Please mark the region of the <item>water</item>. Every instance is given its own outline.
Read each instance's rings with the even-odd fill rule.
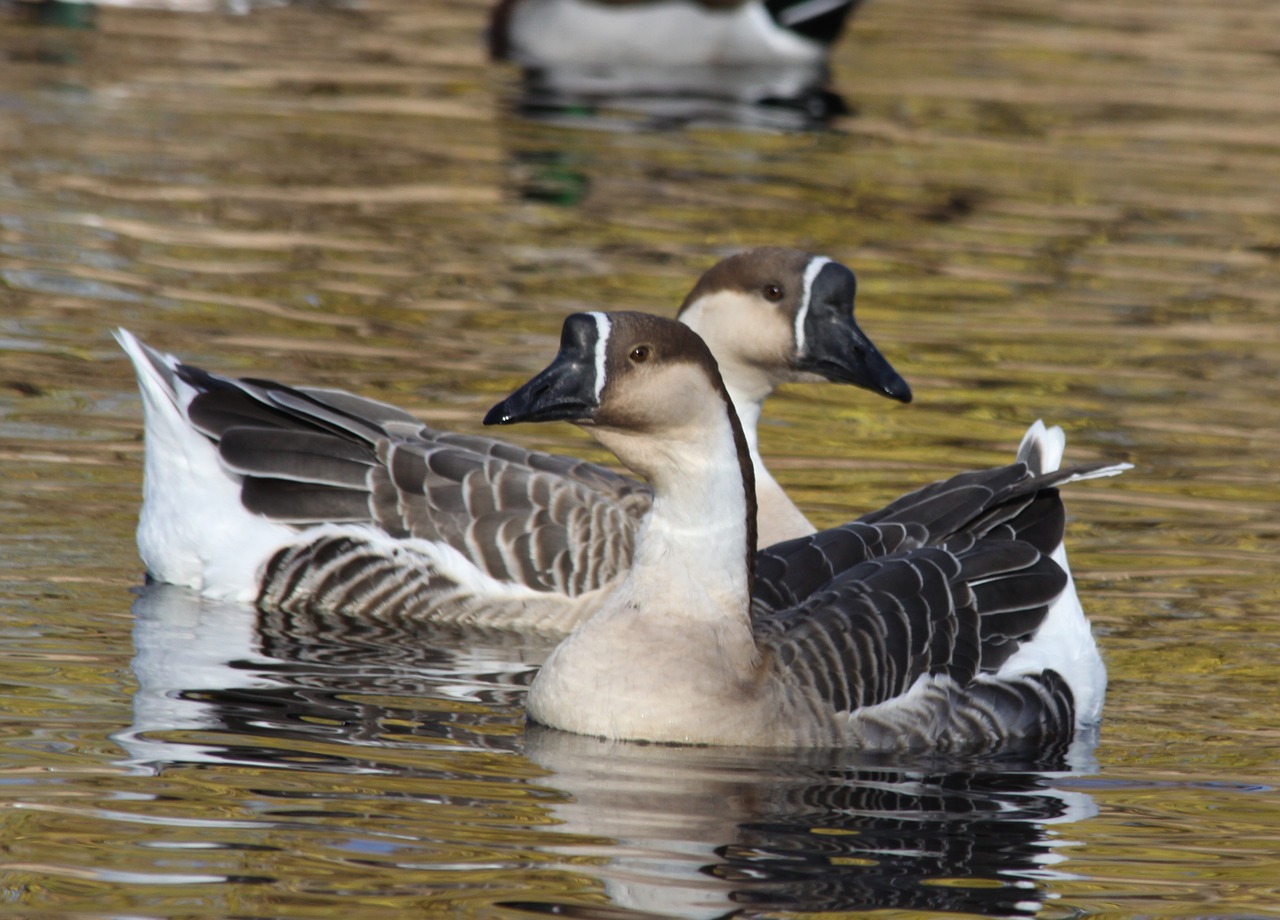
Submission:
[[[710,117],[674,131],[623,107],[541,121],[520,116],[518,75],[483,59],[484,4],[377,0],[357,5],[259,9],[248,16],[100,9],[86,29],[40,25],[0,8],[0,863],[0,914],[29,917],[536,915],[556,908],[585,915],[782,915],[835,909],[896,915],[1261,916],[1280,909],[1277,532],[1280,440],[1280,10],[1258,3],[869,3],[833,54],[832,86],[853,110],[822,132],[773,133]],[[210,369],[341,387],[400,404],[442,425],[475,432],[485,409],[550,357],[563,314],[581,308],[673,310],[694,278],[722,254],[763,242],[809,246],[859,271],[859,319],[917,392],[907,408],[835,387],[794,388],[770,406],[761,438],[775,474],[819,523],[835,523],[935,477],[1008,458],[1028,422],[1040,416],[1067,428],[1069,459],[1129,459],[1138,469],[1121,478],[1071,487],[1071,559],[1112,676],[1098,745],[1071,769],[1022,764],[866,762],[860,758],[614,745],[524,729],[519,701],[545,646],[423,629],[282,620],[141,584],[132,537],[141,481],[140,402],[109,330],[119,325]],[[521,442],[602,456],[571,429],[513,430]]]

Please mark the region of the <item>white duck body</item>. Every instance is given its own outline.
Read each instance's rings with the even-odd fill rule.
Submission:
[[[876,751],[979,750],[1063,745],[1093,713],[1076,710],[1077,698],[1088,709],[1101,692],[1096,674],[1054,651],[1060,633],[1093,644],[1086,621],[1056,627],[1049,611],[1069,581],[1049,554],[1062,540],[1062,508],[1055,485],[1120,471],[1107,466],[1037,477],[1024,462],[933,484],[862,520],[766,550],[752,582],[752,484],[744,437],[709,353],[695,335],[667,322],[638,314],[589,314],[567,319],[557,362],[490,412],[486,423],[575,419],[652,485],[655,495],[629,572],[592,615],[555,649],[531,685],[529,717],[552,727],[610,738],[689,743],[772,746],[850,746]]]
[[[493,439],[435,431],[394,407],[339,392],[217,377],[150,349],[123,331],[117,337],[136,367],[146,414],[146,470],[138,546],[152,578],[193,588],[208,596],[288,609],[366,611],[370,616],[411,615],[561,635],[588,613],[629,565],[635,532],[651,498],[647,486],[592,464],[527,450]],[[847,267],[797,250],[764,248],[730,257],[708,271],[687,297],[681,313],[717,344],[749,418],[759,418],[759,403],[783,382],[827,380],[854,383],[906,402],[911,391],[856,326],[852,313],[856,282]],[[770,542],[813,531],[752,451],[762,473],[762,532]]]
[[[495,7],[489,28],[491,57],[523,66],[527,92],[538,105],[590,105],[603,98],[630,104],[661,117],[681,119],[708,108],[695,102],[719,100],[733,104],[787,103],[816,113],[831,105],[826,93],[828,50],[861,0],[504,0]],[[747,123],[771,123],[758,114]]]
[[[649,0],[645,2],[599,2],[595,0],[518,0],[504,4],[505,10],[496,20],[503,32],[499,56],[526,64],[607,68],[634,64],[657,69],[698,65],[739,66],[761,64],[786,65],[819,63],[825,60],[826,45],[778,24],[760,2],[702,3],[685,0]]]

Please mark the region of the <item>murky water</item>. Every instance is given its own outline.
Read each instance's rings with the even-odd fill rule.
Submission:
[[[518,115],[518,75],[484,60],[484,3],[375,0],[354,5],[263,9],[246,16],[101,9],[85,29],[35,24],[0,6],[0,914],[29,917],[528,915],[572,907],[706,916],[839,910],[931,914],[1253,916],[1280,912],[1280,577],[1280,38],[1280,7],[1267,2],[870,2],[834,51],[832,85],[853,110],[822,132],[769,134],[710,119],[669,131],[619,109],[536,122]],[[1015,764],[869,763],[850,758],[614,745],[524,729],[520,697],[545,647],[431,630],[282,620],[160,589],[143,593],[132,537],[141,477],[140,402],[108,331],[119,325],[210,369],[347,388],[403,405],[441,425],[477,431],[483,410],[552,354],[561,316],[582,306],[672,311],[693,279],[722,254],[759,242],[810,246],[859,271],[861,321],[917,392],[906,408],[839,388],[795,388],[770,408],[762,436],[774,472],[820,523],[835,523],[934,477],[1007,458],[1028,422],[1041,416],[1068,429],[1070,459],[1130,459],[1134,473],[1070,490],[1072,561],[1113,677],[1094,766],[1059,773]],[[536,427],[512,433],[526,443],[600,455],[574,432]]]

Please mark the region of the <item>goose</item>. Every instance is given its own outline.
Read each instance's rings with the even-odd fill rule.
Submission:
[[[1031,468],[1053,464],[1051,440],[1032,427],[1021,459],[1004,468],[967,473],[917,491],[856,522],[756,551],[754,479],[747,438],[710,351],[693,330],[644,313],[578,313],[564,320],[559,353],[548,367],[488,412],[486,425],[564,420],[581,426],[652,486],[653,499],[637,539],[632,566],[605,599],[552,651],[532,682],[526,704],[529,720],[549,727],[609,739],[694,744],[784,747],[851,747],[874,752],[984,752],[1059,746],[1099,717],[1106,676],[1087,621],[1078,607],[1056,604],[1068,586],[1068,575],[1051,556],[1062,542],[1064,515],[1057,487],[1069,481],[1118,473],[1125,465],[1095,465],[1042,474]]]
[[[592,463],[528,450],[491,438],[437,431],[395,407],[342,392],[220,377],[159,353],[122,329],[116,337],[133,363],[143,398],[145,418],[144,485],[137,544],[151,580],[189,587],[211,598],[312,613],[328,610],[385,617],[416,617],[560,636],[591,610],[630,565],[636,530],[651,501],[648,486]],[[799,250],[765,246],[726,258],[702,275],[682,304],[678,317],[715,344],[727,382],[746,422],[760,498],[760,531],[767,543],[814,532],[761,462],[755,432],[763,400],[783,382],[831,380],[859,386],[907,402],[912,391],[858,327],[852,313],[857,280],[844,264]]]

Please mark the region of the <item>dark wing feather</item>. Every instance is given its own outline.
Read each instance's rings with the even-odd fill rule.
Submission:
[[[942,549],[922,548],[884,559],[867,561],[842,573],[839,579],[794,609],[755,620],[758,644],[775,658],[786,678],[811,687],[838,713],[881,703],[905,692],[919,676],[950,662],[957,635],[967,630],[977,635],[977,613],[971,609],[955,607],[950,586],[960,576],[960,561]]]
[[[1032,475],[1025,463],[1016,462],[1007,466],[964,472],[948,479],[938,481],[906,494],[880,509],[862,516],[860,520],[867,523],[890,521],[912,521],[924,526],[933,534],[957,529],[973,517],[975,509],[986,507],[994,496],[1000,495]]]
[[[869,560],[885,557],[924,545],[928,535],[922,528],[896,522],[877,525],[856,521],[839,527],[773,545],[757,553],[753,589],[753,609],[758,612],[782,610],[799,605],[841,573]]]
[[[347,489],[367,489],[370,469],[377,458],[368,446],[356,441],[321,432],[250,427],[232,427],[225,432],[219,443],[220,456],[229,469],[239,474],[307,482]]]
[[[769,547],[758,553],[753,591],[753,610],[757,614],[794,607],[825,586],[836,575],[861,562],[925,546],[945,546],[956,553],[987,538],[1025,542],[1042,553],[1051,553],[1062,541],[1066,516],[1055,485],[1105,467],[1104,463],[1091,467],[1075,467],[1042,475],[1033,474],[1025,463],[1017,462],[1008,466],[965,473],[926,486],[850,523]]]
[[[330,485],[319,485],[288,479],[254,477],[244,479],[241,490],[241,501],[248,510],[259,515],[298,526],[328,523],[364,523],[368,516],[366,493],[348,489],[335,488]]]
[[[758,645],[780,680],[792,684],[832,715],[846,714],[865,731],[864,744],[926,749],[979,746],[992,749],[1025,740],[1018,732],[1072,731],[1073,719],[1068,691],[1063,722],[1061,700],[1042,707],[1040,678],[995,679],[993,672],[1041,625],[1050,604],[1066,585],[1066,575],[1057,564],[1030,544],[1019,540],[987,539],[972,542],[957,553],[944,546],[919,547],[862,563],[844,571],[794,609],[755,617]],[[925,674],[932,678],[925,691],[902,698]],[[862,718],[867,707],[881,707]]]
[[[983,680],[965,689],[963,697],[954,701],[945,730],[945,748],[956,749],[975,746],[968,739],[984,739],[987,750],[1032,751],[1043,757],[1064,755],[1074,735],[1075,709],[1072,693],[1065,681],[1055,670],[1050,670],[1006,680]]]

